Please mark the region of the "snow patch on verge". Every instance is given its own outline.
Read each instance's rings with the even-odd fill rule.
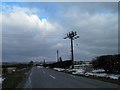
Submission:
[[[99,69],[93,70],[90,72],[85,72],[85,70],[83,69],[69,69],[57,68],[53,68],[54,70],[58,71],[62,72],[60,71],[65,71],[70,72],[74,75],[81,75],[90,76],[94,76],[103,78],[107,78],[117,80],[120,78],[120,74],[109,74],[105,73],[105,70],[103,69]]]
[[[64,71],[66,69],[60,68],[53,68],[54,70],[59,71]]]

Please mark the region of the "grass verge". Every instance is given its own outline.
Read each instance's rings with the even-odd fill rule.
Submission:
[[[5,77],[5,79],[2,84],[2,90],[9,88],[14,88],[18,87],[18,85],[26,78],[28,71],[32,68],[28,67],[30,68],[26,68],[18,70],[11,74],[6,73],[6,75],[5,73],[3,77]]]
[[[88,78],[94,79],[102,81],[111,83],[115,84],[120,85],[120,77],[118,80],[114,80],[109,78],[100,77],[94,76],[89,76],[81,75],[73,74],[77,76],[80,76]],[[72,72],[66,71],[67,70],[63,71],[61,71],[65,73],[72,74],[73,76]]]

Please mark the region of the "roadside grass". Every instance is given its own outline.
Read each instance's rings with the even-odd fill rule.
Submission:
[[[84,77],[94,79],[102,81],[111,83],[120,85],[120,78],[117,80],[112,79],[103,77],[92,76],[88,75],[90,76],[80,75],[74,74],[74,75]],[[61,72],[67,73],[70,74],[72,74],[73,76],[72,72],[65,70]]]
[[[102,81],[111,83],[120,85],[120,79],[116,80],[115,80],[108,78],[101,77],[93,76],[89,76],[81,75],[77,75],[75,76],[80,76],[88,78],[94,79]]]
[[[2,90],[6,89],[7,88],[15,88],[19,86],[21,82],[25,79],[27,74],[26,73],[32,68],[23,68],[25,69],[20,69],[11,74],[6,73],[6,75],[5,73],[3,77],[5,77],[5,79],[2,84]]]
[[[116,80],[111,79],[109,78],[99,77],[95,76],[91,76],[79,75],[76,74],[76,76],[80,76],[88,78],[94,79],[106,82],[112,83],[120,85],[120,79]],[[73,75],[71,72],[66,72],[64,73],[68,73]]]

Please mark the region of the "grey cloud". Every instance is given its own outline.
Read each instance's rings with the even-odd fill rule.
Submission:
[[[31,17],[23,11],[24,15],[23,14],[24,17],[18,20],[18,21],[14,19],[15,23],[8,23],[6,19],[10,21],[10,17],[9,16],[4,20],[2,24],[3,24],[3,59],[12,61],[13,59],[15,60],[19,58],[22,62],[22,59],[40,59],[40,60],[45,58],[48,60],[56,60],[56,50],[58,49],[60,52],[60,56],[62,56],[64,60],[65,59],[70,59],[70,40],[64,40],[63,38],[65,37],[66,33],[72,30],[77,31],[80,38],[74,41],[74,48],[75,60],[90,60],[96,56],[102,55],[105,54],[113,54],[117,53],[118,37],[118,31],[117,26],[118,28],[117,17],[117,7],[111,7],[118,5],[115,3],[95,3],[97,4],[88,3],[88,5],[83,3],[77,3],[79,4],[74,3],[74,5],[67,3],[67,8],[65,8],[65,5],[61,4],[60,5],[61,8],[58,8],[55,14],[48,12],[49,18],[47,21],[41,22],[43,21],[38,18],[33,18],[39,23],[30,22],[31,18],[25,19],[23,18],[26,16]],[[46,28],[43,24],[46,23],[47,27],[49,27],[50,28]],[[42,30],[39,26],[39,24],[43,26]],[[23,22],[19,24],[19,20],[22,20]],[[103,12],[105,11],[109,11],[107,13]],[[17,19],[19,18],[17,17],[13,17]],[[36,13],[35,16],[37,16]],[[100,11],[102,12],[97,12]]]

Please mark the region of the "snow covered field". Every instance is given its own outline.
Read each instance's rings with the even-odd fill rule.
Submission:
[[[101,69],[93,70],[89,72],[85,72],[85,70],[81,69],[68,69],[58,68],[54,68],[54,70],[59,71],[63,71],[72,72],[72,74],[77,75],[81,75],[90,76],[94,76],[99,77],[108,78],[112,79],[117,80],[120,78],[120,74],[109,74],[105,73],[105,70]]]

